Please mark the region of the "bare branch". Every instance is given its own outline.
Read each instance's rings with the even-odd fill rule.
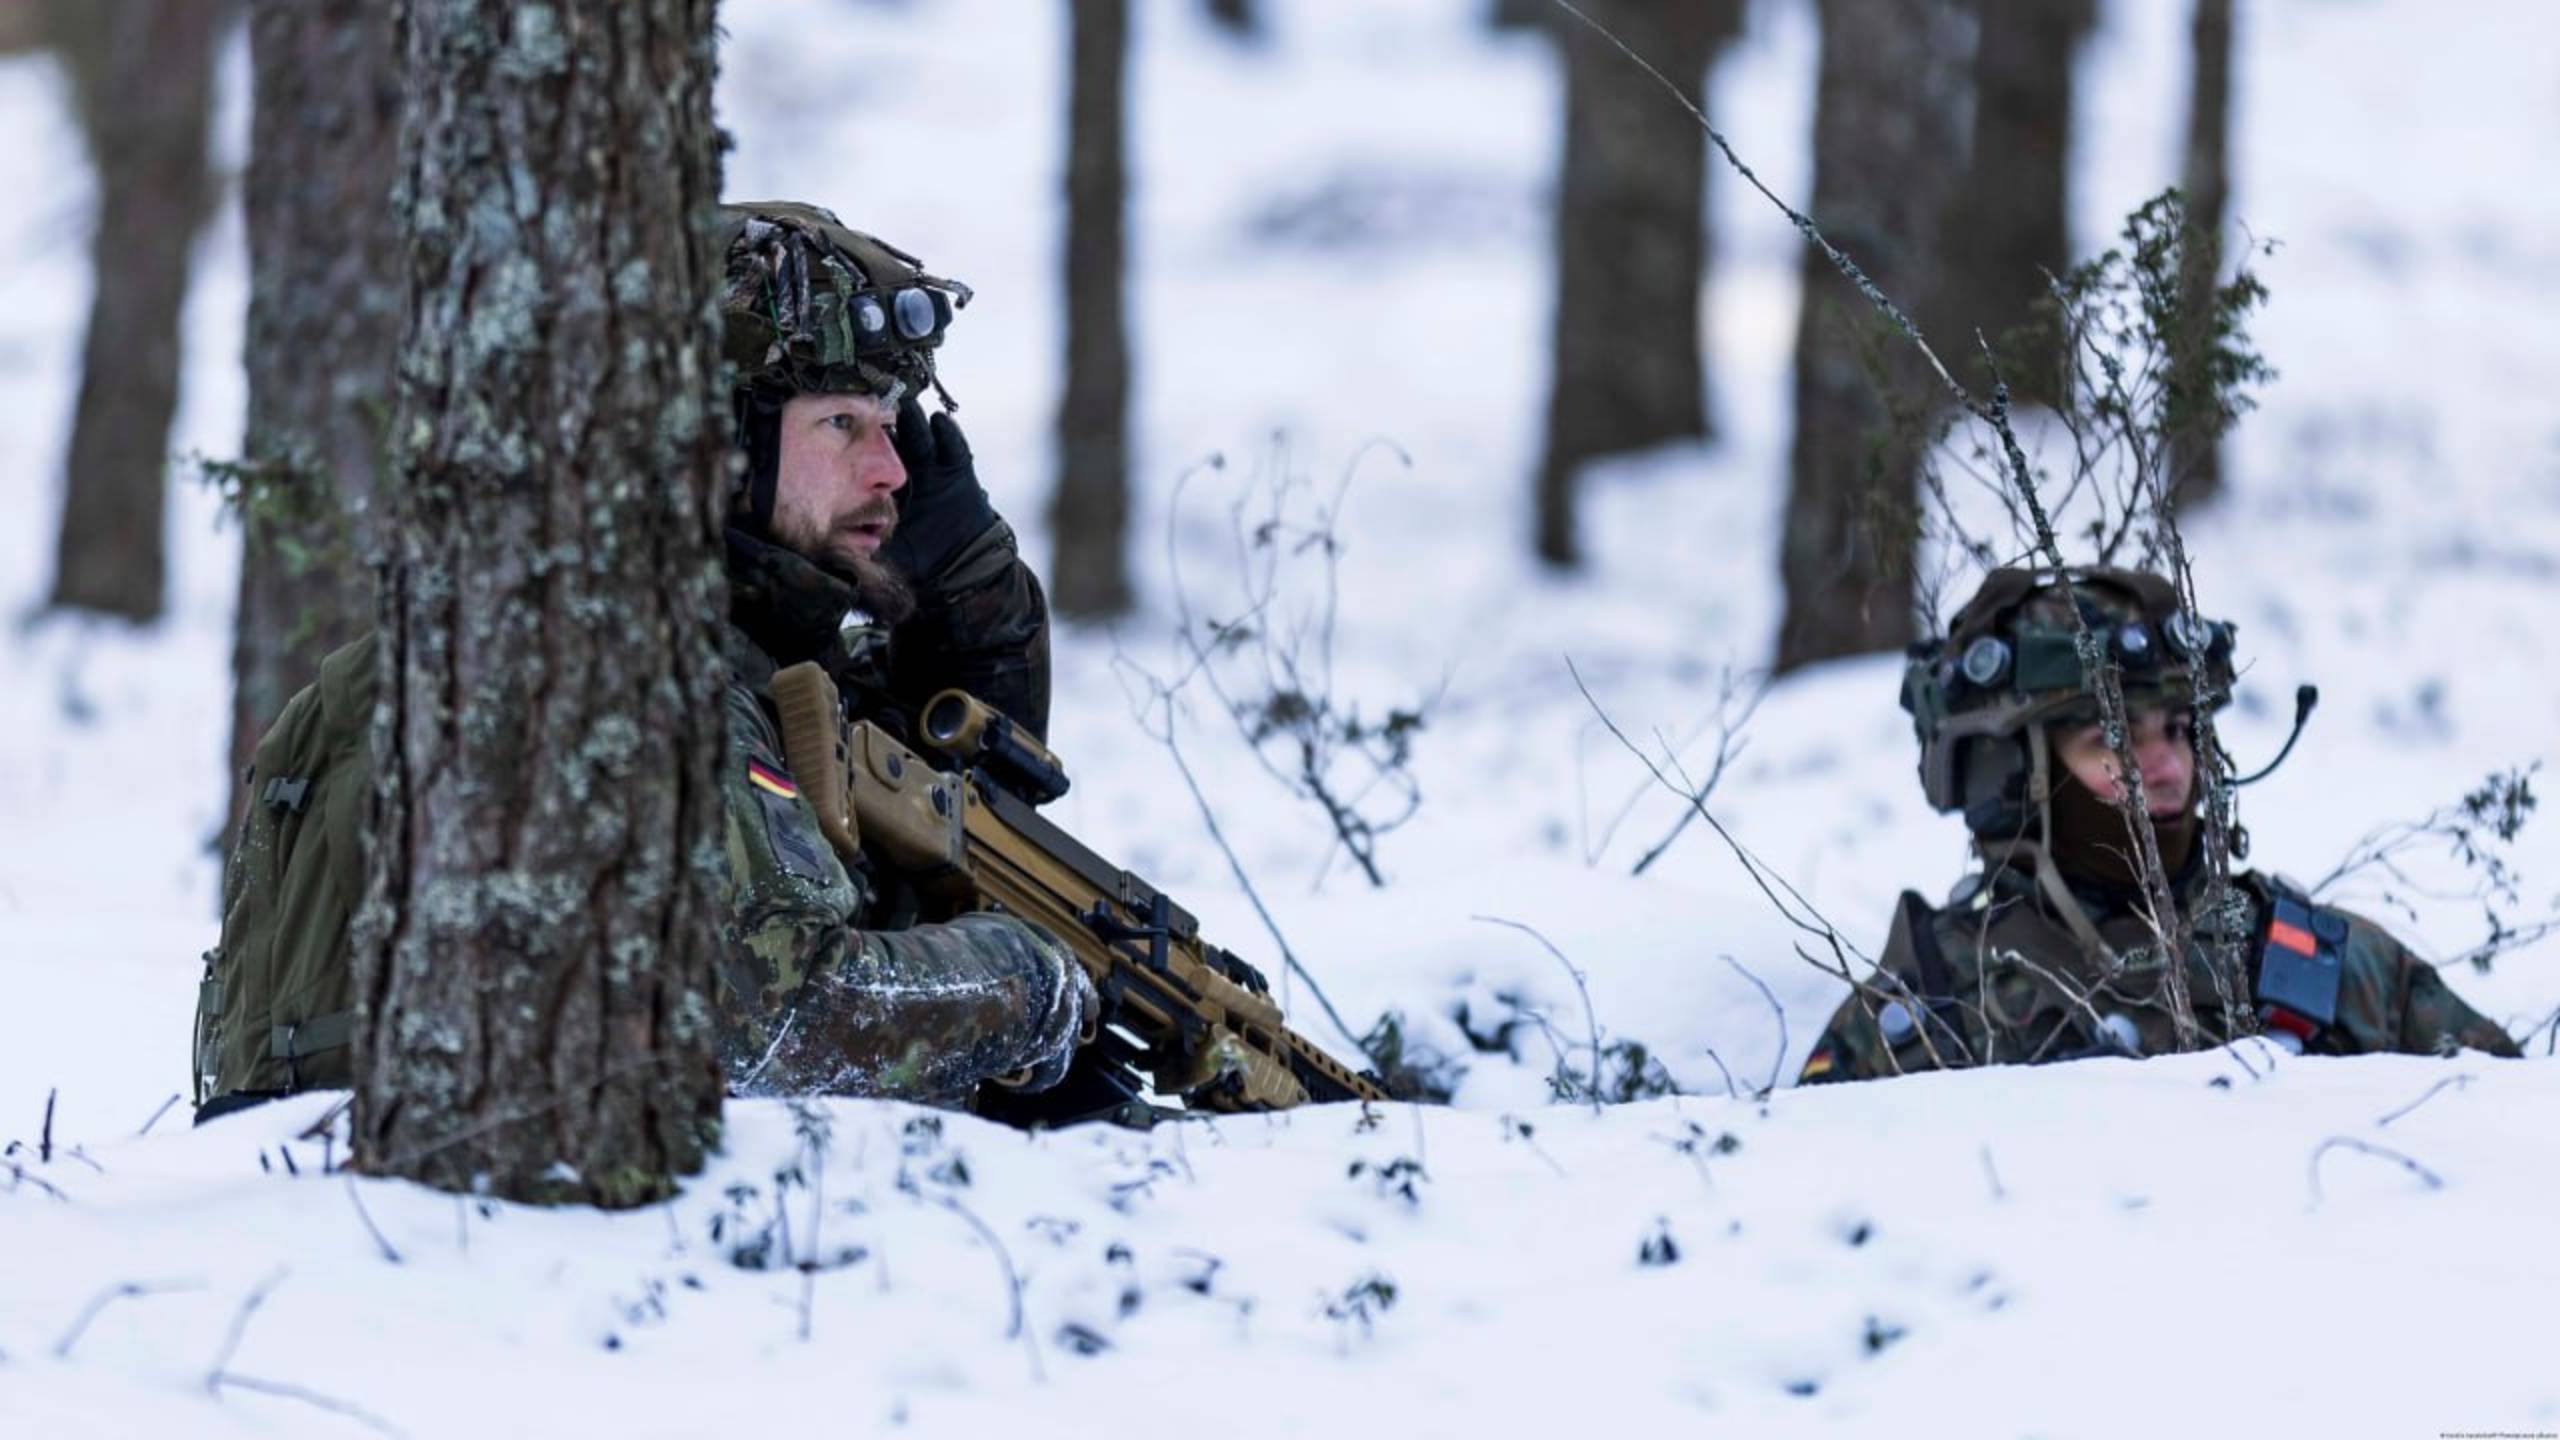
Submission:
[[[1719,957],[1754,986],[1771,1009],[1778,1031],[1778,1043],[1773,1059],[1770,1079],[1760,1092],[1759,1099],[1774,1093],[1782,1076],[1788,1041],[1788,1029],[1785,1011],[1768,985],[1729,954]]]
[[[141,1282],[124,1282],[102,1291],[87,1303],[53,1348],[55,1358],[68,1360],[75,1345],[98,1314],[114,1301],[197,1290],[204,1287],[199,1280],[161,1283]]]
[[[1595,1115],[1602,1109],[1601,1060],[1602,1052],[1596,1015],[1588,992],[1585,975],[1543,933],[1524,923],[1503,918],[1479,914],[1469,917],[1479,922],[1497,925],[1526,934],[1538,942],[1565,970],[1576,990],[1585,1011],[1589,1034],[1590,1056],[1587,1085]]]
[[[353,1403],[317,1392],[296,1384],[269,1380],[227,1371],[217,1371],[211,1380],[218,1399],[220,1388],[227,1387],[301,1402],[354,1421],[380,1434],[406,1440],[406,1433],[387,1420]]]
[[[2440,1175],[2402,1152],[2349,1137],[2333,1136],[2323,1141],[2312,1153],[2309,1163],[2310,1207],[2315,1209],[2325,1200],[2321,1180],[2321,1161],[2332,1149],[2344,1149],[2391,1162],[2420,1181],[2430,1190],[2443,1189],[2444,1181]]]
[[[1742,755],[1748,744],[1744,731],[1768,693],[1765,681],[1751,692],[1738,716],[1728,716],[1732,698],[1732,677],[1728,672],[1713,720],[1717,730],[1717,747],[1705,778],[1689,790],[1690,806],[1684,808],[1671,830],[1641,856],[1629,874],[1640,877],[1677,841],[1715,791],[1731,764]]]
[[[1567,668],[1580,694],[1611,735],[1648,770],[1658,784],[1683,798],[1726,845],[1764,895],[1792,926],[1823,941],[1843,960],[1843,976],[1847,957],[1866,960],[1792,885],[1763,864],[1724,827],[1699,799],[1686,793],[1656,762],[1631,740],[1594,697],[1571,656],[1564,657]]]
[[[1149,731],[1168,752],[1212,840],[1280,955],[1288,973],[1308,988],[1331,1023],[1356,1051],[1366,1054],[1359,1037],[1352,1031],[1315,978],[1299,960],[1221,825],[1215,811],[1179,745],[1173,693],[1150,675],[1144,677],[1154,691],[1154,701],[1163,717],[1162,732]],[[1131,671],[1143,675],[1142,669],[1122,659]]]
[[[68,1196],[49,1181],[27,1169],[23,1164],[13,1159],[8,1161],[10,1185],[12,1192],[23,1185],[31,1186],[55,1200],[68,1203]]]
[[[182,1095],[173,1092],[152,1114],[136,1133],[136,1138],[147,1136],[150,1131],[166,1113],[180,1101]]]
[[[1707,1047],[1705,1051],[1706,1056],[1716,1067],[1719,1071],[1729,1098],[1737,1101],[1741,1099],[1737,1083],[1730,1069],[1713,1047]]]
[[[946,1194],[930,1196],[931,1201],[962,1219],[981,1237],[997,1260],[1006,1286],[1009,1308],[1005,1339],[1024,1339],[1035,1382],[1044,1380],[1043,1368],[1036,1340],[1025,1326],[1021,1278],[1008,1249],[994,1230],[957,1199]]]
[[[2374,1123],[2378,1127],[2384,1127],[2418,1109],[2447,1089],[2467,1089],[2476,1077],[2469,1073],[2461,1073],[2440,1079],[2415,1099],[2378,1118]]]
[[[362,1201],[357,1180],[353,1174],[346,1175],[346,1189],[351,1203],[383,1259],[389,1264],[402,1264],[402,1256],[391,1244],[373,1220]]]
[[[251,1318],[271,1293],[289,1275],[289,1267],[280,1265],[249,1291],[235,1314],[221,1346],[208,1370],[206,1381],[207,1392],[218,1397],[228,1364],[236,1352]]]

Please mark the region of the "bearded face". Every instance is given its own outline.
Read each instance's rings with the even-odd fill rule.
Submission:
[[[879,553],[897,524],[896,494],[906,483],[906,473],[892,442],[896,412],[881,398],[865,394],[831,393],[792,396],[781,412],[771,533],[775,540],[854,584],[866,609],[892,625],[913,612],[912,586]]]

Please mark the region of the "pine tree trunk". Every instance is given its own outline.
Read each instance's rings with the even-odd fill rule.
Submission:
[[[398,159],[398,78],[389,11],[376,0],[255,0],[250,34],[255,100],[244,203],[251,272],[247,344],[248,420],[243,471],[244,544],[233,656],[232,774],[237,781],[260,734],[328,652],[361,631],[372,619],[371,580],[359,564],[358,517],[371,495],[388,416],[392,359],[401,334],[401,240],[389,208]],[[233,819],[243,801],[235,786]]]
[[[46,45],[45,16],[42,7],[32,4],[0,5],[0,57],[12,57]]]
[[[2196,0],[2191,34],[2193,75],[2183,180],[2190,240],[2182,275],[2183,335],[2192,338],[2179,362],[2191,371],[2202,365],[2203,340],[2221,272],[2222,242],[2229,196],[2229,144],[2234,0]],[[2169,444],[2172,490],[2181,506],[2207,502],[2219,495],[2223,481],[2218,436],[2174,436]],[[2200,376],[2183,382],[2189,393],[2206,393],[2211,384]]]
[[[1545,441],[1536,481],[1536,548],[1541,561],[1562,569],[1580,565],[1574,489],[1580,468],[1595,458],[1708,434],[1700,312],[1705,277],[1704,134],[1696,120],[1606,37],[1567,16],[1554,29],[1563,54],[1565,110],[1556,219],[1553,363]],[[1740,0],[1669,4],[1651,0],[1589,0],[1584,12],[1698,102],[1716,48],[1739,32]]]
[[[716,551],[725,447],[711,226],[718,188],[712,0],[407,0],[397,40],[407,101],[400,155],[407,306],[388,481],[376,823],[356,956],[355,1146],[365,1170],[515,1198],[630,1206],[664,1195],[715,1138],[719,1097],[710,994],[717,943],[724,676],[713,629],[726,604]]]
[[[1062,285],[1066,303],[1066,381],[1058,419],[1059,473],[1050,512],[1054,550],[1052,597],[1061,613],[1084,618],[1124,613],[1133,599],[1127,572],[1129,355],[1125,313],[1125,97],[1129,12],[1127,0],[1068,0],[1071,38],[1066,237]]]
[[[1869,305],[1818,252],[1806,247],[1795,366],[1795,426],[1780,564],[1785,601],[1775,663],[1780,673],[1825,659],[1897,648],[1915,637],[1916,464],[1927,415],[1936,402],[1906,341],[1881,336]],[[1946,207],[1962,164],[1961,101],[1970,78],[1966,28],[1952,0],[1821,0],[1813,216],[1830,238],[1912,314],[1932,313],[1928,292]],[[1879,382],[1902,402],[1893,416],[1878,395]]]
[[[1256,0],[1205,0],[1204,8],[1208,16],[1217,27],[1239,40],[1253,40],[1260,36],[1262,21]]]
[[[2051,403],[2056,398],[2060,353],[2049,326],[2029,330],[2034,307],[2047,293],[2047,277],[2062,275],[2071,262],[2068,221],[2075,57],[2095,15],[2092,0],[1974,0],[1979,19],[1973,74],[1973,122],[1968,161],[1942,237],[1943,285],[1927,331],[1967,384],[1987,393],[1990,378],[1973,340],[1978,332],[2003,352],[2003,375],[2018,403]]]
[[[75,28],[61,43],[74,72],[99,183],[100,205],[92,247],[96,277],[66,472],[51,605],[148,622],[161,614],[166,572],[164,522],[169,432],[179,395],[180,333],[192,244],[213,196],[207,151],[216,40],[224,7],[209,0],[90,0],[85,13],[68,13],[58,1],[52,10]]]

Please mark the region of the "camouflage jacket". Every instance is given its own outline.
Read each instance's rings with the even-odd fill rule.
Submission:
[[[722,1052],[734,1094],[844,1093],[959,1104],[979,1082],[1051,1058],[1072,1042],[1077,1017],[1063,947],[1031,925],[992,914],[902,928],[898,887],[841,863],[788,772],[768,687],[778,667],[816,658],[869,716],[903,731],[904,718],[941,687],[963,685],[1038,732],[1045,729],[1048,690],[1045,601],[1001,520],[920,595],[919,616],[890,634],[868,625],[839,630],[855,603],[851,588],[793,553],[732,532],[728,545],[733,610],[728,633],[730,748],[725,777],[729,887],[720,1002]]]
[[[2177,1049],[2159,947],[2128,897],[2082,899],[2100,937],[2116,953],[2113,965],[2086,952],[2024,871],[2006,868],[1968,879],[1945,910],[1932,910],[1908,894],[1898,910],[1878,972],[1845,998],[1806,1060],[1803,1083],[1884,1077],[1912,1070],[2168,1052]],[[2336,941],[2341,973],[2335,1018],[2303,1042],[2309,1054],[2446,1053],[2465,1047],[2507,1057],[2520,1053],[2512,1037],[2457,996],[2434,971],[2380,927],[2346,911],[2314,906],[2313,917]],[[2272,882],[2247,872],[2235,874],[2224,915],[2196,915],[2206,886],[2190,878],[2179,897],[2188,931],[2185,960],[2190,1001],[2206,1039],[2215,1043],[2253,1031],[2260,956],[2267,941]],[[2245,973],[2226,1006],[2209,954],[2237,954]]]

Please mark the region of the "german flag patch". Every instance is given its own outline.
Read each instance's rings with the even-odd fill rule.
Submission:
[[[1805,1063],[1799,1077],[1801,1082],[1818,1080],[1830,1074],[1835,1067],[1834,1057],[1826,1046],[1815,1050]]]
[[[747,764],[748,776],[752,784],[769,794],[788,800],[799,798],[795,783],[787,774],[750,759]]]

